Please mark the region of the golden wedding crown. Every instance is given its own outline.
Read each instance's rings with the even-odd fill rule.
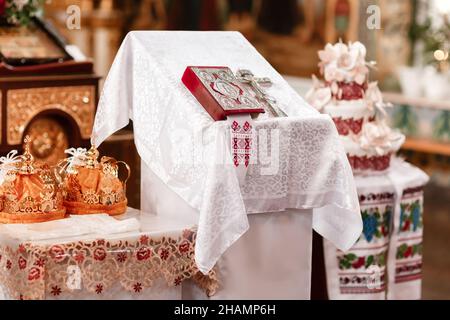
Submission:
[[[106,213],[110,215],[117,215],[125,213],[127,207],[126,188],[126,183],[130,176],[130,168],[125,162],[117,160],[113,158],[104,156],[98,162],[99,154],[97,147],[93,146],[88,150],[81,148],[76,149],[72,148],[65,151],[71,156],[59,162],[60,172],[64,175],[63,190],[64,204],[68,214],[85,214]],[[119,177],[119,170],[121,164],[126,168],[126,177],[122,181]]]
[[[0,223],[31,223],[40,222],[64,218],[66,210],[63,204],[63,195],[61,189],[62,180],[56,171],[51,169],[48,165],[39,165],[35,162],[33,157],[30,152],[30,139],[28,135],[25,139],[25,146],[23,155],[18,155],[16,150],[11,151],[7,156],[0,158]]]

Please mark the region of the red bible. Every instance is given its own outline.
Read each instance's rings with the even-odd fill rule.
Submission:
[[[231,115],[237,114],[264,113],[264,106],[255,97],[253,92],[250,87],[243,83],[238,81],[232,71],[227,67],[207,66],[209,67],[195,66],[188,66],[185,71],[182,78],[184,84],[200,103],[215,121],[224,120]]]

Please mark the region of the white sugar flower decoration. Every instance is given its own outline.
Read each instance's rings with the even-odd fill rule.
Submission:
[[[386,107],[392,107],[392,104],[384,102],[382,94],[378,87],[378,83],[379,82],[375,81],[369,83],[364,97],[367,105],[370,110],[374,110],[384,118],[388,115],[387,114],[385,108]]]
[[[307,92],[306,97],[307,102],[311,104],[315,108],[320,111],[330,102],[332,98],[332,94],[330,86],[326,86],[322,83],[313,75],[313,87]]]
[[[377,155],[381,156],[398,150],[404,142],[405,136],[399,132],[390,128],[384,120],[366,123],[363,127],[361,134],[359,138],[359,144],[363,150],[370,151],[374,150]]]
[[[369,71],[366,65],[366,47],[360,42],[349,43],[349,45],[340,42],[333,45],[331,44],[327,44],[324,49],[318,53],[320,60],[319,66],[324,75],[326,81],[330,82],[337,81],[354,81],[359,84],[363,84]]]

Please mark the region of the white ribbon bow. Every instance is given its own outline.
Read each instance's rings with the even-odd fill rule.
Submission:
[[[11,150],[6,156],[0,157],[0,183],[3,183],[8,172],[14,169],[15,169],[16,164],[22,161],[22,156],[18,155],[17,156],[18,152],[17,150]]]
[[[68,165],[68,169],[70,169],[78,165],[83,165],[86,159],[86,155],[87,151],[85,148],[72,148],[65,150],[66,155],[67,154],[71,156],[66,159]]]

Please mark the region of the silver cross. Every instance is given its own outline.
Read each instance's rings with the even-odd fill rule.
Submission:
[[[277,101],[272,97],[263,89],[262,85],[271,85],[272,81],[267,77],[259,78],[255,77],[253,73],[249,70],[243,69],[237,70],[236,76],[237,80],[243,83],[249,84],[256,93],[256,97],[262,101],[266,102],[272,114],[277,117],[287,117],[287,114],[280,109],[277,104]]]

